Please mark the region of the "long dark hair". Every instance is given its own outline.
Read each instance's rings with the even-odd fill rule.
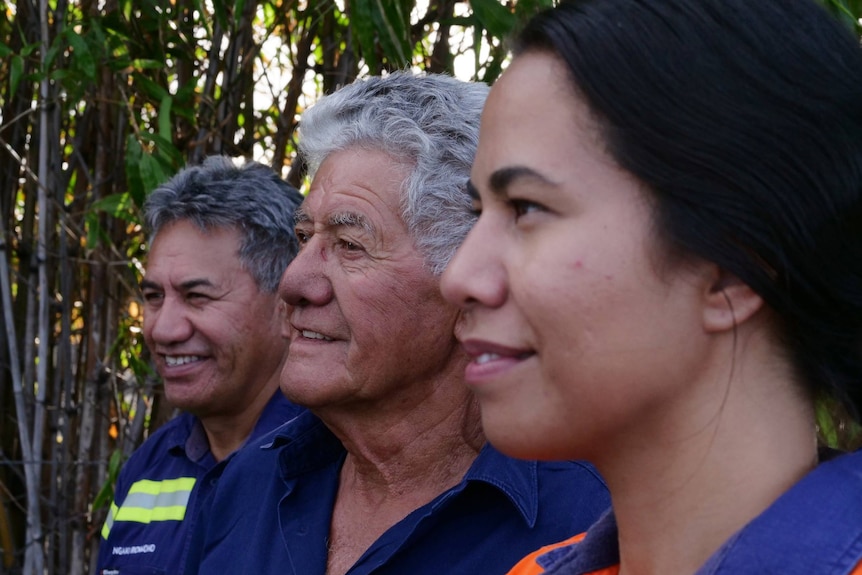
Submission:
[[[676,251],[709,260],[734,274],[762,296],[778,317],[785,348],[801,379],[813,392],[839,398],[857,419],[862,411],[862,57],[857,38],[811,0],[588,0],[565,3],[533,19],[521,33],[515,53],[540,50],[553,52],[566,63],[575,92],[584,98],[601,127],[608,151],[618,164],[646,184],[654,196],[657,227],[664,241]]]

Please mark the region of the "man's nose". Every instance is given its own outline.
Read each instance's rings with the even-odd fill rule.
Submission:
[[[282,275],[279,287],[279,296],[290,306],[322,306],[327,304],[333,297],[332,285],[327,274],[328,259],[323,242],[312,237],[303,247]]]
[[[156,344],[165,346],[182,342],[188,340],[194,331],[193,324],[184,305],[175,299],[167,297],[158,310],[148,310],[144,317],[144,331],[149,333],[150,339]]]

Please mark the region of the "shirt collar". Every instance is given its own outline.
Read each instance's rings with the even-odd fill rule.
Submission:
[[[176,418],[176,423],[168,437],[168,448],[171,453],[184,455],[193,462],[201,462],[203,458],[210,454],[210,448],[205,430],[200,420],[195,416],[187,412],[181,412]],[[277,390],[264,407],[246,443],[250,442],[283,423],[291,420],[304,409],[290,402]]]
[[[346,455],[346,451],[340,441],[329,430],[322,421],[310,412],[305,412],[273,432],[272,440],[263,444],[260,448],[278,450],[280,475],[287,481],[303,474],[330,464]],[[539,498],[538,493],[537,462],[518,460],[505,456],[486,443],[460,483],[448,491],[459,494],[471,483],[483,483],[495,488],[505,495],[518,510],[526,523],[531,527],[535,525],[538,513]]]
[[[619,564],[618,532],[615,517],[612,510],[609,510],[589,528],[583,540],[570,546],[559,547],[541,555],[537,559],[537,563],[549,572],[582,573],[592,573]]]

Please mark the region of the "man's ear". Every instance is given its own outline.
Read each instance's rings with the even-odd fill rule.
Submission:
[[[758,312],[764,305],[763,299],[746,284],[735,275],[713,265],[712,280],[705,295],[704,316],[704,329],[708,332],[718,332],[732,329],[736,325],[742,324]]]

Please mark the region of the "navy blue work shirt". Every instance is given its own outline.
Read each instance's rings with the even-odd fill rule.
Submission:
[[[862,450],[851,454],[842,455],[822,463],[806,475],[760,514],[732,536],[699,568],[695,575],[862,575]],[[547,575],[611,575],[619,572],[619,543],[616,519],[610,510],[591,527],[582,540],[561,545],[524,560],[510,575],[541,573]]]
[[[505,574],[521,557],[538,548],[584,530],[610,506],[609,494],[603,481],[591,465],[580,462],[539,462],[510,459],[486,444],[461,482],[395,524],[370,546],[349,571],[349,575],[430,575]],[[346,453],[341,443],[315,415],[306,412],[259,442],[259,447],[250,446],[239,454],[222,477],[204,516],[195,531],[187,572],[201,575],[242,574],[317,575],[325,573],[327,562],[327,543],[340,472]]]
[[[182,575],[195,520],[231,456],[217,463],[211,452],[205,431],[197,417],[187,413],[181,413],[156,431],[136,450],[122,468],[117,481],[114,500],[102,530],[96,573],[102,575]],[[258,439],[297,415],[304,409],[291,403],[277,390],[264,408],[247,442]]]

